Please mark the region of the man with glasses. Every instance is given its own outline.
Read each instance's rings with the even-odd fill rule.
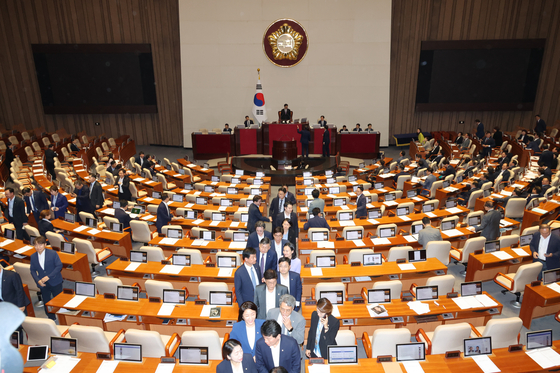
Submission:
[[[551,235],[551,230],[549,225],[545,224],[540,224],[539,231],[535,233],[531,242],[530,247],[533,257],[533,262],[539,262],[543,264],[542,271],[560,268],[560,238],[556,235]],[[542,276],[542,272],[538,275],[538,280],[541,280]]]
[[[280,304],[279,308],[270,309],[267,314],[267,320],[276,320],[282,329],[282,334],[290,336],[296,340],[299,346],[303,344],[305,336],[305,318],[300,314],[294,311],[296,304],[296,300],[291,294],[285,294],[280,297]]]

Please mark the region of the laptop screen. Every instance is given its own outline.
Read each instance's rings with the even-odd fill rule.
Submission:
[[[119,300],[134,301],[138,301],[139,297],[139,288],[135,286],[117,286],[117,299]]]
[[[62,242],[61,251],[62,252],[70,254],[74,254],[75,252],[75,247],[74,243],[68,242]]]
[[[331,170],[326,170],[325,172],[325,176],[331,176],[333,175],[333,171]]]
[[[250,191],[251,193],[249,194],[254,195],[260,195],[261,193],[261,189],[259,188],[251,188]]]
[[[172,257],[172,263],[173,265],[186,266],[190,266],[191,264],[191,260],[190,255],[182,254],[173,254]]]
[[[343,303],[343,291],[321,291],[319,297],[320,298],[326,298],[334,305],[344,304]]]
[[[214,191],[214,190],[213,186],[205,185],[204,188],[204,192],[209,193],[213,193]]]
[[[374,185],[374,189],[383,189],[384,187],[384,183],[382,182],[375,182]]]
[[[329,177],[326,179],[326,183],[328,184],[332,184],[336,183],[336,179],[331,177]]]
[[[335,256],[317,256],[316,259],[316,267],[335,267],[336,263]]]
[[[96,288],[94,283],[85,282],[81,282],[77,281],[75,284],[75,294],[77,295],[81,295],[91,297],[95,297],[96,295]]]
[[[434,209],[434,204],[430,203],[427,203],[422,206],[422,211],[423,213],[432,212]]]
[[[330,187],[329,189],[329,193],[332,194],[339,194],[340,192],[340,187]]]
[[[363,254],[363,265],[365,266],[376,265],[380,265],[383,263],[382,260],[382,254],[380,253],[371,253],[367,254]]]
[[[525,246],[530,245],[531,241],[532,241],[533,235],[531,234],[526,234],[528,235],[524,235],[520,236],[520,246]]]
[[[382,214],[380,209],[371,209],[369,210],[368,211],[368,219],[374,219],[381,218]]]
[[[76,221],[76,216],[73,214],[69,213],[65,213],[64,218],[65,221],[71,223],[75,223]]]
[[[315,242],[322,241],[327,241],[328,239],[328,233],[326,232],[312,232],[312,234],[311,241]]]
[[[133,262],[147,263],[147,252],[141,251],[137,251],[134,250],[130,251],[130,261]]]
[[[244,172],[244,170],[240,169],[236,169],[235,171],[235,175],[239,176],[243,176]]]
[[[407,196],[408,198],[412,198],[417,196],[417,190],[415,189],[411,189],[407,191]]]
[[[345,239],[348,240],[355,240],[362,239],[362,230],[347,230],[345,233]]]
[[[179,364],[196,364],[207,365],[209,361],[208,358],[208,347],[179,346]]]
[[[481,223],[481,217],[479,216],[473,216],[468,218],[468,224],[469,226],[478,225]]]
[[[333,206],[341,206],[346,205],[346,199],[344,198],[334,198],[333,201]]]
[[[189,210],[185,210],[185,213],[184,218],[187,219],[196,219],[196,216],[195,211]]]
[[[186,295],[185,290],[165,289],[163,291],[163,303],[167,303],[184,304],[186,299]]]
[[[328,352],[328,364],[358,364],[358,346],[354,345],[348,346],[343,346],[331,345],[327,346]]]
[[[312,173],[308,171],[304,171],[303,173],[303,177],[306,178],[311,177],[312,175]]]
[[[227,194],[238,194],[238,188],[234,187],[228,187],[227,190]]]
[[[312,195],[312,193],[314,189],[315,188],[305,188],[304,190],[304,194],[307,195]]]
[[[212,221],[225,221],[225,214],[220,212],[212,212]]]
[[[111,230],[118,233],[123,233],[123,224],[121,223],[112,223],[111,226]]]
[[[396,344],[396,358],[397,362],[404,361],[421,361],[425,360],[425,343],[408,343],[404,344]]]
[[[351,175],[348,177],[348,181],[351,182],[355,182],[357,180],[357,176],[353,175]]]
[[[311,178],[305,178],[303,181],[303,185],[304,185],[308,186],[313,184],[314,180]]]
[[[86,225],[89,227],[93,228],[97,228],[97,220],[92,218],[86,218]]]
[[[228,207],[232,205],[232,201],[229,199],[220,199],[220,206],[224,206]]]
[[[241,183],[241,179],[238,177],[232,177],[230,183],[231,184],[237,184]]]
[[[384,229],[380,229],[379,236],[381,238],[394,237],[395,235],[395,228],[382,228]]]
[[[552,330],[541,330],[543,331],[528,332],[526,335],[526,346],[527,350],[532,349],[548,347],[552,347]]]
[[[407,207],[398,207],[396,210],[396,215],[399,216],[404,216],[409,214],[409,208]]]
[[[236,242],[246,242],[248,239],[248,232],[233,232],[233,241]]]
[[[114,360],[126,361],[135,362],[142,362],[142,347],[140,344],[118,343],[114,343],[113,348],[114,346]]]
[[[386,193],[385,196],[385,201],[391,201],[396,199],[396,195],[393,193]]]
[[[220,268],[235,268],[236,266],[236,259],[235,257],[225,256],[218,256],[217,259],[217,266]]]
[[[157,199],[161,199],[161,193],[156,191],[153,191],[152,194],[152,198]]]
[[[485,243],[484,249],[485,253],[490,253],[501,250],[500,249],[500,245],[499,240],[495,240],[493,241],[489,241]]]
[[[424,224],[416,224],[411,226],[411,233],[413,234],[417,234],[424,228],[423,225]]]
[[[206,241],[215,241],[215,231],[202,231],[202,239]]]
[[[474,282],[462,283],[461,286],[461,296],[465,297],[466,296],[481,295],[482,293],[482,282],[478,281],[480,282]]]
[[[172,201],[175,202],[179,202],[179,203],[183,202],[183,195],[181,194],[173,194],[172,197]]]
[[[230,291],[210,291],[209,294],[209,304],[212,305],[232,305],[232,292]]]
[[[484,337],[480,338],[472,338],[464,339],[464,356],[467,357],[479,355],[487,355],[492,354],[492,350],[491,337]]]
[[[435,286],[422,286],[416,287],[416,299],[417,301],[428,300],[437,300],[438,298],[438,287],[437,285]]]
[[[368,292],[368,303],[386,303],[391,302],[391,293],[390,289],[369,289]]]
[[[27,361],[46,360],[48,359],[48,346],[46,345],[42,345],[40,346],[29,346],[28,351],[27,357]]]
[[[417,250],[412,250],[408,251],[408,261],[411,262],[415,262],[426,261],[426,249],[421,249]]]
[[[543,285],[545,285],[553,283],[560,281],[560,269],[554,269],[552,270],[544,271],[542,277],[543,281]]]
[[[51,343],[50,341],[51,349],[51,354],[60,355],[77,356],[77,339],[58,337],[51,337]]]
[[[338,216],[338,220],[341,221],[348,221],[353,220],[353,212],[340,212]]]
[[[445,221],[441,223],[441,230],[443,231],[448,230],[455,229],[455,224],[456,224],[455,220],[448,220],[450,221]]]
[[[265,177],[265,176],[264,172],[260,171],[257,171],[256,173],[256,177]]]
[[[207,203],[207,199],[204,197],[196,197],[195,203],[199,205],[206,205]]]
[[[446,202],[446,208],[453,208],[457,206],[457,200],[455,199],[448,199]]]
[[[167,228],[167,237],[170,238],[181,239],[183,235],[183,233],[182,229]]]
[[[221,179],[217,176],[211,176],[211,181],[214,182],[219,182],[220,180]]]
[[[120,207],[120,202],[116,201],[114,201],[112,207],[114,209],[120,208],[121,206]]]

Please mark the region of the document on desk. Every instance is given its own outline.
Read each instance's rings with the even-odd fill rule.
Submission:
[[[204,222],[204,220],[202,219],[198,219],[192,222],[193,225],[198,225]]]
[[[560,355],[550,347],[535,349],[525,352],[529,356],[538,364],[544,369],[547,369],[554,366],[560,365]]]
[[[513,249],[512,249],[517,255],[522,256],[528,256],[531,255],[524,250],[525,249],[519,248],[515,248]]]
[[[548,212],[549,211],[539,208],[534,208],[530,211],[535,212],[536,212],[540,214],[547,214]]]
[[[491,299],[488,295],[484,294],[479,294],[481,295],[476,295],[474,296],[476,300],[480,302],[484,307],[493,307],[498,306],[498,303]]]
[[[191,246],[202,246],[202,245],[204,241],[205,240],[199,239],[195,239],[191,244]]]
[[[163,303],[160,308],[157,315],[160,316],[168,316],[172,315],[174,309],[176,305],[177,304],[171,303]]]
[[[504,226],[502,227],[508,226],[514,224],[512,223],[511,223],[505,220],[506,219],[501,219],[500,222],[500,226]]]
[[[216,307],[213,305],[204,305],[202,308],[200,315],[200,317],[210,317],[210,312],[213,307]]]
[[[423,201],[424,199],[420,197],[416,196],[417,197],[413,197],[412,200],[419,202]]]
[[[22,254],[28,251],[29,250],[33,249],[33,247],[29,245],[26,245],[19,249],[15,250],[15,253],[20,254]]]
[[[410,221],[411,219],[411,218],[405,215],[401,216],[399,216],[400,219],[404,221]]]
[[[233,268],[220,268],[218,273],[217,277],[231,277],[233,272]]]
[[[308,212],[308,208],[306,207],[302,207],[301,210],[303,212]]]
[[[379,189],[377,190],[383,193],[389,192],[387,190],[382,188],[383,189]]]
[[[384,205],[389,206],[394,206],[398,205],[398,202],[392,201],[387,201],[383,202]]]
[[[558,283],[554,283],[546,285],[546,286],[552,290],[556,291],[556,292],[560,293],[560,285]]]
[[[403,366],[405,369],[407,373],[424,373],[424,371],[422,367],[421,366],[419,361],[406,361],[402,362]]]
[[[160,273],[162,273],[178,275],[184,267],[183,266],[175,265],[164,265],[164,266],[160,271]]]
[[[227,206],[220,206],[218,210],[219,211],[226,211],[227,210]]]
[[[174,363],[159,363],[155,372],[156,373],[172,373],[174,369],[176,364]]]
[[[135,262],[134,263],[130,263],[125,269],[125,271],[134,271],[143,263]]]
[[[494,373],[501,372],[501,371],[490,358],[488,355],[479,355],[477,356],[472,356],[472,358],[484,373]]]
[[[403,271],[408,270],[414,270],[416,269],[413,263],[400,263],[402,264],[398,264],[399,268]]]
[[[100,230],[96,229],[92,229],[90,230],[86,233],[93,235],[95,235],[101,232]]]
[[[348,192],[348,195],[352,197],[356,196],[356,193],[354,192]]]
[[[335,243],[331,241],[319,241],[321,242],[317,242],[317,248],[321,248],[334,249],[335,247]]]
[[[365,242],[364,244],[363,240],[359,239],[357,240],[352,240],[352,241],[356,247],[361,247],[365,246]]]
[[[0,247],[3,247],[14,242],[15,241],[10,239],[6,239],[0,243]]]
[[[421,301],[412,301],[407,303],[410,309],[414,311],[418,314],[424,314],[430,312],[429,305],[430,304],[419,302]]]
[[[367,221],[371,224],[376,225],[380,224],[378,223],[380,222],[374,219],[369,219]]]
[[[462,309],[479,308],[483,307],[482,303],[481,303],[472,296],[465,296],[467,297],[462,297],[452,298],[456,305]]]
[[[346,227],[347,226],[354,226],[356,225],[353,220],[348,220],[346,221],[339,221],[339,225],[342,226]]]
[[[213,221],[208,225],[213,226],[218,226],[220,222],[221,221]]]
[[[308,365],[308,372],[311,373],[330,373],[330,365],[326,364],[314,364],[312,365]]]
[[[339,207],[343,210],[349,210],[349,207],[347,205],[343,205]]]
[[[417,242],[417,237],[414,237],[418,235],[405,235],[407,236],[403,236],[407,242]]]
[[[99,367],[96,372],[97,373],[113,373],[116,369],[119,363],[119,361],[104,360]]]
[[[513,259],[513,255],[512,257],[509,253],[502,251],[498,251],[491,253],[499,259],[502,260],[506,260]]]
[[[435,218],[438,216],[435,213],[431,212],[426,212],[425,215],[431,218]]]
[[[245,249],[247,244],[245,243],[247,242],[231,242],[228,248],[233,249]]]
[[[441,232],[443,233],[449,237],[453,237],[463,235],[463,233],[457,229],[449,229]]]
[[[118,321],[122,321],[128,316],[126,315],[116,315],[108,313],[106,313],[103,319],[104,323]]]
[[[387,245],[391,244],[390,240],[387,238],[376,238],[371,240],[374,245]]]
[[[151,219],[155,217],[154,216],[150,214],[149,214],[145,216],[140,219],[146,221]]]
[[[180,240],[174,238],[164,237],[159,243],[162,245],[174,245]]]
[[[62,307],[67,308],[76,308],[88,297],[86,296],[80,295],[76,295]]]
[[[87,229],[89,229],[89,227],[84,225],[79,227],[78,227],[72,230],[75,232],[81,232]]]
[[[323,275],[322,268],[310,268],[310,272],[312,276],[321,276]]]
[[[451,208],[448,208],[445,210],[451,214],[457,214],[462,212],[463,211],[459,208],[455,207]]]

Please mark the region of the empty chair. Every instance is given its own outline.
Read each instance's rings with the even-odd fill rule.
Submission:
[[[163,299],[163,290],[166,289],[173,289],[173,287],[172,283],[164,281],[152,280],[146,280],[145,285],[145,289],[148,297],[156,297],[162,299]]]
[[[377,236],[382,237],[391,237],[390,235],[388,236],[383,235],[381,234],[385,234],[385,229],[393,229],[394,236],[396,235],[398,231],[397,226],[396,224],[380,224],[377,228],[376,232]]]
[[[436,258],[440,260],[444,265],[449,265],[449,256],[451,248],[451,243],[448,241],[431,241],[425,246],[426,250],[426,258]]]
[[[200,299],[204,299],[208,301],[210,300],[209,297],[209,292],[212,291],[229,291],[227,283],[223,282],[200,282],[198,288],[198,298]]]
[[[519,336],[522,326],[522,320],[518,317],[511,317],[509,318],[494,318],[488,321],[488,323],[484,326],[475,327],[477,333],[472,337],[491,337],[492,347],[493,349],[502,348],[506,348],[512,345],[519,343]]]
[[[407,208],[408,212],[406,215],[410,214],[414,212],[414,203],[412,202],[404,202],[406,203],[401,203],[397,205],[397,210],[398,210],[402,208]]]
[[[146,246],[142,246],[137,250],[147,252],[147,261],[152,262],[161,262],[161,261],[166,259],[164,255],[163,251],[160,247]]]
[[[204,346],[208,346],[208,360],[222,360],[222,350],[223,338],[220,338],[217,332],[213,330],[198,330],[196,331],[186,331],[182,333],[181,340],[181,345],[186,346],[192,346],[196,347],[201,345],[201,341],[204,341]]]
[[[97,220],[93,214],[87,212],[81,211],[79,214],[80,219],[84,222],[86,222],[86,218],[92,219],[96,221],[97,223]]]
[[[169,229],[174,229],[182,231],[182,227],[179,225],[164,225],[166,226],[162,226],[161,230],[163,235],[167,236],[167,233]]]
[[[343,293],[343,302],[347,300],[346,287],[344,283],[340,282],[321,282],[317,283],[315,287],[311,289],[312,291],[312,298],[317,300],[321,298],[321,294],[325,292],[342,291]],[[331,301],[334,305],[337,303]]]
[[[191,266],[192,265],[200,265],[204,264],[204,261],[201,254],[200,250],[194,249],[188,249],[182,248],[177,251],[177,254],[183,254],[190,255]]]
[[[339,330],[337,333],[335,340],[336,340],[336,344],[342,346],[357,345],[356,337],[353,331],[351,330]]]
[[[466,208],[470,209],[474,209],[476,202],[477,199],[483,197],[483,192],[482,190],[478,190],[471,193],[466,205]]]
[[[157,215],[157,210],[159,206],[154,204],[150,204],[147,206],[147,210],[150,214],[154,215]]]
[[[409,246],[400,246],[396,247],[392,247],[389,251],[387,261],[389,262],[393,262],[397,260],[398,259],[408,259],[408,251],[410,251],[414,250],[413,247]]]
[[[363,255],[366,254],[373,254],[375,250],[371,249],[351,249],[348,255],[348,263],[359,262],[363,264]]]
[[[160,173],[158,173],[156,174],[159,182],[162,183],[162,186],[164,190],[171,190],[176,188],[176,184],[172,183],[168,183],[164,175]]]
[[[376,329],[371,337],[365,332],[363,333],[362,340],[365,351],[368,358],[375,358],[378,356],[387,355],[396,356],[396,345],[399,344],[410,343],[411,335],[410,331],[406,328],[398,328],[394,329]]]
[[[424,201],[424,205],[428,205],[430,204],[434,205],[433,210],[437,210],[439,206],[439,200],[437,199],[432,199],[434,200],[429,200],[425,202]]]
[[[240,266],[242,263],[241,255],[235,252],[217,252],[216,255],[216,261],[219,265],[220,261],[220,258],[229,257],[227,258],[232,258],[232,257],[236,259],[236,267]]]
[[[505,209],[505,217],[513,219],[522,219],[524,213],[526,202],[526,198],[510,198],[507,203]]]
[[[427,354],[443,354],[448,351],[460,350],[463,353],[463,343],[464,339],[470,338],[472,328],[469,323],[464,322],[462,323],[441,325],[437,326],[434,332],[425,332],[421,327],[416,334],[416,340],[419,342],[424,342],[426,345],[426,350]]]
[[[500,243],[500,248],[503,248],[510,247],[513,245],[517,245],[519,242],[519,235],[507,235],[505,236],[500,236],[498,239]]]
[[[455,276],[448,274],[450,275],[435,276],[428,278],[426,282],[426,286],[438,286],[438,296],[444,296],[449,293],[453,292],[453,288],[455,283]]]
[[[59,337],[68,330],[68,325],[56,325],[54,321],[48,318],[43,318],[26,316],[22,325],[23,329],[27,335],[27,344],[32,345],[50,345],[50,337]]]
[[[534,234],[538,232],[539,232],[539,226],[537,225],[538,226],[534,226],[526,228],[523,230],[522,235]]]
[[[131,231],[132,235],[131,239],[136,242],[139,242],[147,244],[151,241],[151,232],[148,224],[146,221],[132,220],[130,222]]]
[[[317,256],[336,256],[335,251],[333,250],[312,250],[309,255],[309,263],[314,264],[316,264],[317,258]]]
[[[94,274],[99,275],[99,272],[95,271],[95,267],[98,265],[102,265],[102,262],[109,257],[113,255],[109,247],[101,249],[95,249],[90,241],[78,238],[74,238],[73,242],[76,248],[76,251],[87,255],[88,261],[92,267]]]
[[[209,231],[208,229],[199,227],[192,227],[191,230],[191,235],[190,233],[191,238],[201,238],[202,236],[202,232]]]
[[[93,282],[95,283],[97,291],[100,295],[101,294],[109,293],[117,295],[117,287],[123,285],[121,279],[117,278],[103,276],[99,276],[95,278],[94,277]]]
[[[512,273],[504,274],[500,272],[494,277],[494,282],[506,289],[501,292],[505,294],[508,291],[516,295],[516,300],[510,303],[516,308],[520,308],[521,304],[519,301],[521,294],[524,290],[525,286],[533,281],[537,280],[537,278],[542,269],[542,263],[538,262],[522,265],[518,269],[516,273]]]
[[[389,281],[378,281],[374,282],[372,288],[373,290],[380,289],[389,289],[390,291],[391,299],[400,299],[402,291],[402,282],[399,280],[391,280]],[[362,296],[367,300],[367,292],[366,288],[362,288]]]
[[[144,357],[159,358],[163,356],[169,357],[174,355],[180,344],[180,338],[176,332],[172,336],[166,335],[161,335],[156,331],[132,329],[128,329],[125,334],[126,340],[127,343],[138,344],[142,345],[142,356]]]
[[[40,235],[40,233],[38,229],[28,224],[24,226],[24,228],[27,234],[31,237],[39,237]]]
[[[71,338],[76,338],[79,340],[78,347],[78,351],[82,352],[93,353],[101,352],[108,353],[112,353],[112,347],[115,342],[121,342],[124,338],[124,329],[120,329],[118,333],[110,332],[105,332],[100,327],[77,325],[71,325],[68,329]]]
[[[396,187],[397,190],[403,190],[405,182],[411,180],[411,175],[402,175],[398,177]]]
[[[461,263],[465,266],[465,270],[460,273],[462,275],[466,275],[466,268],[470,254],[484,249],[484,245],[486,241],[486,238],[481,236],[468,239],[462,249],[452,247],[450,254],[450,258],[454,259],[456,262]]]

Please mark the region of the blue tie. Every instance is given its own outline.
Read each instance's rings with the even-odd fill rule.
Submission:
[[[257,285],[257,279],[255,275],[254,268],[255,267],[251,267],[250,271],[252,283],[253,283],[253,286],[254,290]]]

